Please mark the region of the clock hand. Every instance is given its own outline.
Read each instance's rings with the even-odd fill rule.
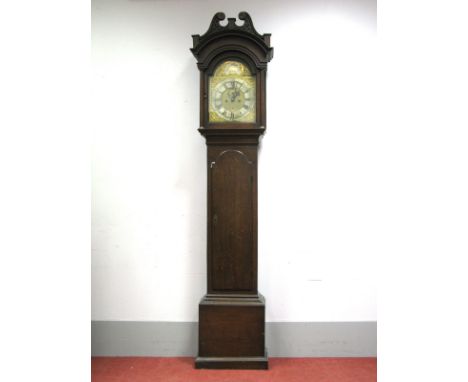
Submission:
[[[231,102],[234,102],[237,97],[238,96],[240,95],[240,91],[239,90],[235,90],[235,91],[231,93]]]
[[[231,102],[235,102],[234,101],[237,96],[236,91],[235,91],[231,93]]]

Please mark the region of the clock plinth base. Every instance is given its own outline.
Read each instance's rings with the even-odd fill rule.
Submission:
[[[206,294],[199,305],[199,351],[195,363],[196,368],[225,369],[268,369],[268,359],[265,347],[265,298],[261,295],[218,295]]]
[[[268,358],[267,353],[265,348],[265,355],[262,357],[196,357],[195,362],[195,367],[198,369],[253,369],[268,370]]]

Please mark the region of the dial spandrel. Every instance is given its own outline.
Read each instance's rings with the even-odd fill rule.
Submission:
[[[209,80],[209,122],[223,123],[224,122],[233,122],[250,123],[255,122],[256,115],[255,104],[255,77],[251,74],[249,69],[243,63],[236,61],[224,61],[217,68]]]

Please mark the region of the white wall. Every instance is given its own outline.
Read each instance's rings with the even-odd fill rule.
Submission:
[[[205,32],[214,13],[221,10],[229,17],[236,17],[239,11],[248,10],[259,33],[272,33],[273,59],[268,68],[268,130],[262,141],[259,160],[259,290],[267,297],[267,321],[376,321],[375,257],[388,244],[377,240],[375,223],[382,201],[376,193],[379,169],[373,160],[375,152],[375,99],[376,89],[375,56],[376,2],[364,0],[280,1],[202,1],[92,0],[93,115],[92,320],[197,321],[199,300],[206,290],[206,207],[205,140],[198,132],[198,69],[189,49],[192,43],[191,35]],[[292,69],[300,62],[303,69]]]

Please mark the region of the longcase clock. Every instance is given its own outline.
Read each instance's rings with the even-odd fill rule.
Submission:
[[[235,18],[228,18],[226,25],[220,23],[226,18],[223,13],[216,13],[205,35],[193,35],[193,52],[200,72],[200,132],[206,139],[207,149],[208,193],[207,238],[207,292],[199,304],[199,346],[195,366],[201,368],[268,369],[268,360],[265,345],[265,299],[257,290],[257,157],[259,137],[264,133],[266,124],[266,67],[273,55],[273,49],[270,45],[270,34],[258,34],[249,15],[241,11],[238,22]]]

